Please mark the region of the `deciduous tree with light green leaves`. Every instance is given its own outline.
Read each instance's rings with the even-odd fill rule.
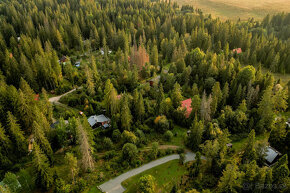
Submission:
[[[142,193],[155,193],[156,191],[156,182],[155,178],[151,175],[145,175],[141,177],[138,182],[138,188],[137,192]]]

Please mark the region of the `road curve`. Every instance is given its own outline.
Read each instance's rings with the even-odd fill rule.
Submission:
[[[60,98],[75,91],[76,90],[76,88],[73,89],[61,95],[49,98],[49,102],[50,102],[54,104],[60,103],[59,102]],[[83,87],[81,87],[77,88],[77,89],[81,89]]]
[[[99,188],[102,192],[111,193],[121,193],[125,191],[125,189],[121,184],[123,181],[142,172],[157,166],[165,163],[169,161],[179,159],[179,155],[178,154],[174,154],[156,160],[148,163],[138,168],[133,169],[114,178],[106,182],[99,186]],[[195,153],[189,152],[187,152],[185,161],[187,162],[190,161],[195,160]]]

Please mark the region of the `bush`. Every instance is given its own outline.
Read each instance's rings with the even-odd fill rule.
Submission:
[[[145,175],[141,177],[138,182],[138,189],[139,191],[137,192],[148,193],[154,193],[156,189],[156,181],[154,177],[150,175]]]
[[[105,136],[103,143],[103,148],[107,150],[108,150],[112,149],[113,145],[113,143],[110,138],[106,137]]]
[[[138,138],[136,137],[134,133],[130,132],[131,131],[124,130],[122,134],[122,138],[125,144],[126,143],[131,143],[136,144],[138,140]]]
[[[139,129],[146,133],[150,133],[151,129],[150,127],[145,124],[142,125],[141,126],[140,124]]]
[[[182,153],[178,155],[180,156],[179,160],[179,162],[182,166],[184,164],[185,160],[185,155],[186,154]]]
[[[173,133],[172,132],[168,130],[168,131],[165,132],[164,137],[166,141],[171,141],[173,137]]]
[[[131,143],[127,143],[123,146],[122,151],[122,156],[123,160],[126,160],[130,162],[130,163],[134,163],[133,162],[137,157],[138,151],[136,145],[135,145]]]
[[[163,133],[169,129],[169,122],[165,116],[158,116],[154,121],[156,127],[156,131],[160,133]]]
[[[138,129],[136,132],[136,136],[139,138],[139,142],[140,144],[144,144],[146,140],[145,136],[143,132],[143,131]]]
[[[165,150],[166,155],[169,155],[173,153],[173,150],[169,148]]]
[[[114,142],[118,142],[119,141],[121,137],[121,133],[119,129],[115,129],[112,134],[112,139],[113,137]]]
[[[158,142],[154,142],[153,144],[152,142],[152,147],[150,151],[150,158],[152,159],[156,159],[158,155],[159,149],[158,151],[158,146],[159,146]]]
[[[113,151],[109,151],[105,153],[104,158],[106,160],[108,160],[114,158],[116,155],[117,157],[117,154],[115,150],[111,150]]]
[[[181,147],[180,146],[177,150],[177,153],[180,154],[185,153],[185,149]]]

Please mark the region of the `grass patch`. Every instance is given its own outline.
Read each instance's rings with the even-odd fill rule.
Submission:
[[[122,187],[123,185],[126,189],[127,190],[124,192],[130,193],[135,193],[137,189],[137,185],[138,181],[141,176],[149,174],[153,176],[156,180],[157,188],[157,192],[170,192],[173,186],[178,180],[182,175],[186,173],[186,167],[179,164],[178,160],[173,160],[161,165],[155,167],[141,173],[126,180],[122,182]]]
[[[92,188],[85,192],[86,193],[103,193],[96,187],[99,185],[96,185],[92,187]]]
[[[236,152],[240,152],[244,147],[245,144],[247,140],[247,137],[243,138],[238,140],[236,140],[232,142],[233,146],[232,147]],[[257,135],[255,138],[255,140],[256,142],[262,140],[266,139],[267,138],[269,134],[267,133],[265,134]]]
[[[187,129],[185,128],[179,127],[181,126],[174,125],[174,126],[173,130],[171,130],[173,134],[173,137],[171,141],[164,141],[164,143],[162,144],[169,145],[174,145],[178,146],[183,147],[185,146],[184,141],[185,143],[185,134],[186,136]]]

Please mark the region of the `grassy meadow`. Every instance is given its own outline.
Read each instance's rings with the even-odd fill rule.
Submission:
[[[211,14],[214,16],[219,17],[224,20],[228,19],[236,21],[240,18],[242,20],[246,20],[249,18],[253,17],[257,20],[261,20],[268,14],[273,14],[279,12],[290,12],[290,0],[174,0],[180,5],[191,5],[202,10],[204,13]]]

